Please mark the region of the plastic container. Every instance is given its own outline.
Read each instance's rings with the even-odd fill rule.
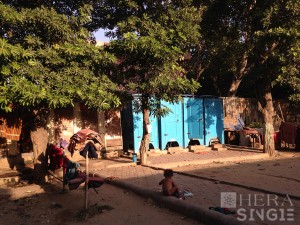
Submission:
[[[137,162],[137,154],[135,153],[133,153],[132,158],[133,162]]]

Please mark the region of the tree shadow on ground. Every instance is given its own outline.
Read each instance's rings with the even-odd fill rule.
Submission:
[[[208,164],[193,164],[186,166],[180,166],[172,167],[175,173],[173,178],[176,184],[182,189],[188,189],[195,195],[186,199],[189,203],[207,208],[212,207],[220,207],[221,193],[234,193],[237,197],[237,209],[242,208],[245,210],[247,219],[251,216],[251,209],[255,221],[249,221],[253,224],[270,224],[285,225],[287,222],[287,216],[292,216],[293,221],[289,221],[289,225],[295,225],[299,224],[300,218],[300,193],[298,188],[300,181],[299,177],[300,163],[300,153],[289,151],[287,155],[274,158],[265,158],[248,160],[244,161],[240,157],[236,161],[226,162],[226,158],[220,158]],[[160,169],[158,164],[154,164],[156,168],[144,167],[124,167],[108,169],[105,171],[99,171],[99,173],[105,173],[105,176],[117,177],[119,179],[142,188],[154,191],[160,191],[161,187],[158,184],[163,177],[163,169]],[[259,215],[255,213],[260,210],[264,210],[264,221],[260,220]],[[267,218],[266,212],[270,213],[270,209],[276,212],[271,217]],[[183,162],[186,153],[180,153]],[[288,210],[292,210],[292,213],[288,215]],[[280,216],[282,216],[282,221],[278,221]],[[144,172],[137,172],[141,170]],[[277,219],[273,216],[277,216]]]

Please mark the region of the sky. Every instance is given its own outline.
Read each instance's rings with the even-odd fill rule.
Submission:
[[[109,42],[111,40],[109,38],[105,37],[104,32],[106,31],[102,29],[99,29],[96,33],[95,31],[95,36],[97,41]]]

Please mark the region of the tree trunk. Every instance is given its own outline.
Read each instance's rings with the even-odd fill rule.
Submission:
[[[39,108],[41,109],[32,111],[32,124],[30,135],[33,146],[34,168],[34,178],[38,183],[42,183],[47,182],[47,155],[46,153],[48,145],[49,139],[49,134],[47,128],[48,123],[49,125],[49,110],[45,108]]]
[[[264,142],[263,146],[264,152],[269,154],[269,156],[276,156],[278,152],[275,150],[274,135],[273,116],[275,115],[274,110],[272,98],[271,89],[270,83],[267,84],[261,80],[257,82],[257,84],[258,106],[259,110],[262,114],[263,118],[264,127],[263,131],[264,135]]]
[[[274,130],[273,123],[264,123],[264,134],[265,138],[264,139],[264,152],[269,154],[269,156],[276,156],[276,153],[274,141]],[[266,116],[268,116],[267,114]]]
[[[143,122],[143,135],[140,147],[140,161],[141,165],[147,165],[147,155],[149,147],[150,135],[149,131],[148,130],[148,125],[150,125],[148,101],[149,101],[149,96],[143,94],[141,103],[142,103]]]
[[[48,140],[48,132],[43,128],[38,128],[34,131],[31,131],[31,134],[30,134],[33,145],[34,166],[34,178],[37,182],[42,183],[46,182],[47,180],[46,176],[47,168],[47,161],[46,152]]]
[[[246,69],[248,65],[248,55],[247,51],[244,51],[244,52],[241,59],[239,66],[234,76],[230,87],[228,92],[227,97],[234,97],[237,92],[238,89],[242,80],[246,73]]]
[[[148,109],[144,109],[143,112],[143,137],[141,142],[140,151],[140,159],[141,165],[147,165],[147,156],[149,145],[150,138],[150,134],[148,131],[148,125],[150,124],[149,115],[149,111]]]

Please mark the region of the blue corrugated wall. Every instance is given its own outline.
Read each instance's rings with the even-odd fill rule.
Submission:
[[[222,144],[224,142],[223,107],[223,103],[221,98],[198,96],[185,96],[182,102],[173,104],[163,101],[161,103],[160,107],[168,107],[171,111],[167,116],[159,118],[150,116],[150,122],[152,129],[150,136],[150,142],[152,147],[156,149],[158,148],[162,150],[166,149],[167,143],[171,141],[177,141],[179,146],[183,147],[187,147],[191,139],[195,139],[199,140],[201,145],[209,146],[211,138],[219,138]],[[124,125],[127,127],[123,127],[123,134],[124,146],[129,146],[128,148],[138,152],[143,132],[143,117],[141,112],[137,113],[134,107],[133,103],[125,109],[126,113],[122,112],[123,120],[122,126]],[[137,97],[132,101],[138,101]],[[132,135],[128,134],[131,132]]]

